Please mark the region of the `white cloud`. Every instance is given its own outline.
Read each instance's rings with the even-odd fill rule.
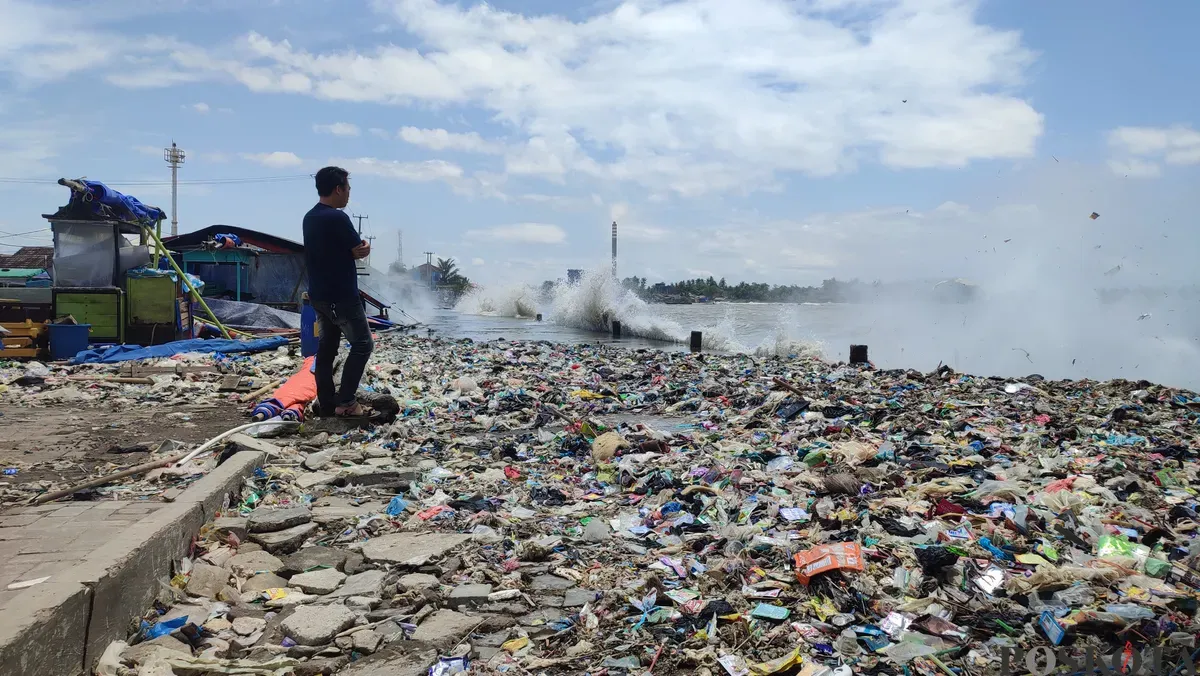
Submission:
[[[1181,164],[1200,163],[1200,157],[1196,154],[1200,147],[1200,132],[1182,124],[1169,127],[1120,127],[1109,132],[1108,139],[1111,146],[1128,154],[1144,156],[1163,156],[1170,162]]]
[[[1133,178],[1154,178],[1161,175],[1161,167],[1156,163],[1134,158],[1126,160],[1109,160],[1107,164],[1111,171],[1115,174],[1121,176],[1127,176]]]
[[[19,0],[0,0],[0,65],[0,71],[7,71],[26,81],[37,82],[59,79],[75,73],[104,65],[129,48],[129,43],[123,37],[106,35],[91,29],[85,12],[48,6],[44,3],[26,2]]]
[[[795,172],[816,176],[852,171],[860,164],[877,162],[892,168],[961,167],[975,160],[1032,157],[1044,118],[1017,92],[1034,55],[1022,45],[1019,33],[978,23],[978,0],[863,0],[848,12],[831,10],[828,2],[681,0],[670,3],[628,0],[603,13],[576,21],[559,16],[526,16],[479,4],[467,8],[437,0],[377,0],[376,7],[389,14],[416,43],[413,49],[390,45],[365,50],[311,51],[254,32],[219,52],[179,44],[164,50],[164,61],[184,75],[236,80],[254,92],[291,92],[327,100],[415,106],[474,106],[523,137],[505,159],[507,172],[562,182],[570,176],[639,184],[658,197],[779,188],[779,176]],[[492,142],[466,134],[417,129],[409,135],[427,147],[498,152]]]
[[[193,110],[198,113],[202,114],[206,114],[210,112],[211,108],[207,103],[199,102],[188,106]]]
[[[79,136],[74,127],[61,120],[0,119],[0,176],[27,176],[52,172],[53,161],[66,147],[79,140]]]
[[[294,153],[285,151],[276,151],[265,153],[244,153],[240,154],[241,158],[260,164],[267,167],[276,168],[293,167],[301,165],[305,162]]]
[[[559,244],[566,241],[566,232],[560,227],[553,224],[531,223],[520,223],[466,231],[466,236],[487,240],[526,243],[549,244]]]
[[[1108,132],[1108,143],[1115,152],[1124,156],[1110,160],[1108,164],[1111,170],[1118,175],[1145,178],[1156,177],[1161,174],[1160,162],[1176,165],[1191,165],[1200,164],[1200,132],[1184,125],[1174,125],[1169,127],[1120,127]]]
[[[619,222],[619,237],[623,240],[627,240],[643,242],[654,242],[661,241],[667,238],[670,232],[667,229],[650,225],[634,222]]]
[[[474,266],[481,267],[485,265],[485,260],[477,257],[472,259],[471,264]]]
[[[399,139],[411,144],[437,151],[447,150],[493,154],[503,152],[503,144],[486,140],[476,132],[462,133],[450,132],[444,129],[425,129],[407,126],[400,129],[398,135]]]
[[[352,159],[335,159],[330,162],[345,168],[353,174],[357,173],[414,182],[424,182],[440,180],[452,180],[461,178],[464,172],[460,166],[441,160],[434,160],[415,162],[405,162],[379,159],[370,157]]]
[[[355,137],[360,135],[360,128],[351,123],[339,122],[329,124],[317,124],[313,125],[313,130],[318,133],[325,133],[345,137]]]

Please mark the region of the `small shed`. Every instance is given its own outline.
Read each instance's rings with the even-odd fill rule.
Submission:
[[[196,231],[163,239],[184,272],[195,275],[204,281],[203,294],[207,296],[258,303],[295,311],[300,303],[301,293],[305,290],[306,270],[303,244],[270,234],[232,225],[213,225]],[[231,235],[237,238],[222,238]]]

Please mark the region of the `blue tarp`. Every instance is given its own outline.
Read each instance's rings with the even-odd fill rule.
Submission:
[[[113,363],[136,360],[167,358],[178,354],[189,353],[244,353],[266,351],[286,345],[289,339],[282,337],[268,337],[249,341],[217,339],[210,340],[200,339],[182,340],[155,346],[145,347],[134,345],[119,345],[100,350],[87,350],[79,352],[69,363],[73,364],[94,363]]]
[[[132,221],[147,223],[153,223],[167,218],[164,211],[156,207],[151,207],[143,204],[137,198],[126,195],[110,188],[102,183],[95,181],[80,181],[88,187],[95,201],[110,207],[118,217]]]

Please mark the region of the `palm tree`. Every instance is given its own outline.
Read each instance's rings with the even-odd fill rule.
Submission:
[[[443,283],[448,284],[460,276],[456,263],[453,258],[443,259],[439,258],[436,266],[441,275]]]
[[[458,293],[463,293],[470,285],[470,281],[459,272],[453,258],[441,259],[439,257],[436,267],[441,275],[441,284],[446,286]]]

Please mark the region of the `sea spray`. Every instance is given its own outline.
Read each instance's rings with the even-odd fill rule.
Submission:
[[[474,315],[516,318],[530,318],[542,312],[545,321],[561,326],[597,333],[610,333],[613,320],[621,323],[623,337],[679,344],[687,343],[692,330],[702,331],[704,349],[709,351],[753,353],[758,356],[819,356],[821,349],[819,344],[796,335],[797,317],[793,308],[780,309],[774,334],[757,346],[745,344],[741,336],[752,332],[754,327],[739,324],[732,309],[726,311],[719,323],[686,327],[662,314],[660,306],[649,304],[622,286],[604,269],[586,272],[575,284],[558,283],[542,290],[525,284],[477,289],[463,296],[454,308],[457,312]]]
[[[519,286],[476,288],[463,295],[454,306],[455,311],[465,314],[502,317],[533,318],[537,315],[536,291],[528,286]]]

